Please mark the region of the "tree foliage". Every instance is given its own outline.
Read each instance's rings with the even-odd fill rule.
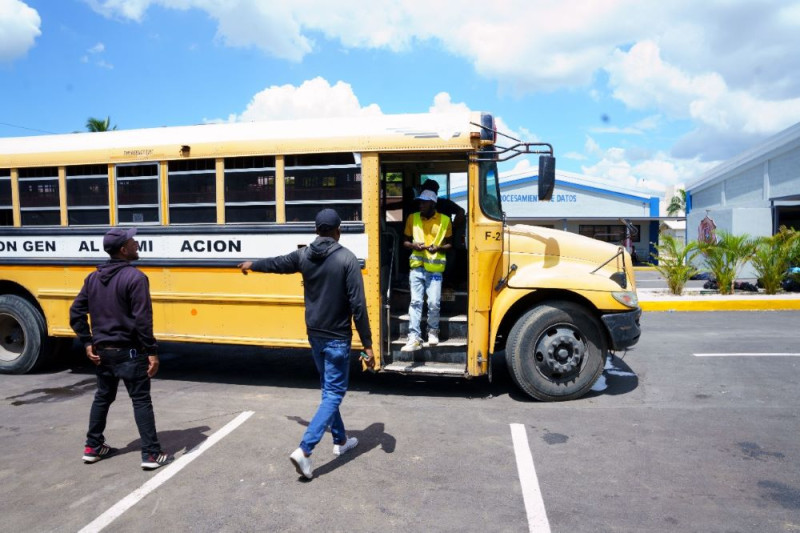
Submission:
[[[754,254],[751,261],[764,288],[766,294],[776,294],[781,287],[781,283],[789,267],[797,256],[800,245],[800,232],[782,226],[777,234],[767,237],[759,237],[756,241]]]
[[[660,244],[656,245],[658,252],[656,269],[665,279],[671,293],[675,295],[681,295],[687,282],[698,270],[693,266],[692,260],[699,251],[697,241],[691,241],[684,246],[679,240],[669,234],[661,234],[659,240]]]
[[[736,278],[744,265],[751,260],[755,252],[756,244],[747,234],[735,235],[723,230],[717,233],[717,243],[701,243],[699,247],[705,257],[705,263],[709,271],[711,271],[718,283],[720,294],[732,294],[734,290],[734,283]]]
[[[681,213],[685,213],[686,203],[686,193],[685,189],[678,189],[677,194],[672,197],[669,204],[666,209],[668,215],[675,216]]]
[[[86,123],[86,127],[87,131],[92,132],[100,132],[116,130],[118,126],[114,125],[112,128],[110,125],[110,116],[107,116],[105,120],[92,117],[88,118]]]

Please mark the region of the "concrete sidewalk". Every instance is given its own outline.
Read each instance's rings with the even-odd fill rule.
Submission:
[[[666,281],[653,267],[635,267],[638,296],[641,308],[645,311],[750,311],[777,310],[800,310],[800,293],[783,293],[776,295],[739,291],[732,295],[719,295],[716,291],[703,289],[703,280],[692,280],[688,282],[681,296],[674,296],[668,292]],[[743,280],[755,284],[756,279]]]
[[[752,311],[775,310],[800,310],[800,293],[786,293],[775,295],[766,295],[762,293],[738,292],[732,295],[720,295],[712,291],[692,289],[685,289],[682,296],[671,295],[667,289],[638,289],[637,292],[641,308],[645,311]]]

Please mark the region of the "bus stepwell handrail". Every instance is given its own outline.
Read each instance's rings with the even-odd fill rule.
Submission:
[[[386,298],[384,306],[386,314],[386,324],[387,332],[386,336],[387,348],[387,354],[391,354],[391,344],[392,340],[391,331],[391,294],[393,270],[393,266],[395,258],[395,252],[397,245],[397,238],[395,234],[387,231],[384,235],[390,236],[392,243],[390,248],[391,250],[391,256],[389,262],[389,266],[387,280]]]

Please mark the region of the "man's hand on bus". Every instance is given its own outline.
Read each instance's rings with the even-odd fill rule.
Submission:
[[[148,355],[148,364],[147,375],[151,378],[155,376],[158,370],[159,366],[159,360],[158,355]]]
[[[98,365],[101,363],[101,360],[94,350],[94,345],[90,344],[85,347],[87,356],[93,364]]]
[[[245,261],[247,262],[239,263],[237,267],[241,270],[244,275],[247,275],[252,266],[252,261]]]

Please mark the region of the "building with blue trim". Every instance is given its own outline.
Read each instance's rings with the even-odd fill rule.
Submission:
[[[647,261],[656,250],[651,242],[658,240],[660,198],[651,196],[649,192],[623,187],[585,176],[557,170],[555,188],[551,201],[541,203],[538,198],[538,180],[537,169],[532,169],[500,174],[501,202],[509,224],[520,223],[553,228],[577,233],[616,244],[625,244],[642,261]],[[466,190],[453,184],[450,198],[466,209]],[[621,219],[626,219],[638,230],[638,234],[632,234]]]

